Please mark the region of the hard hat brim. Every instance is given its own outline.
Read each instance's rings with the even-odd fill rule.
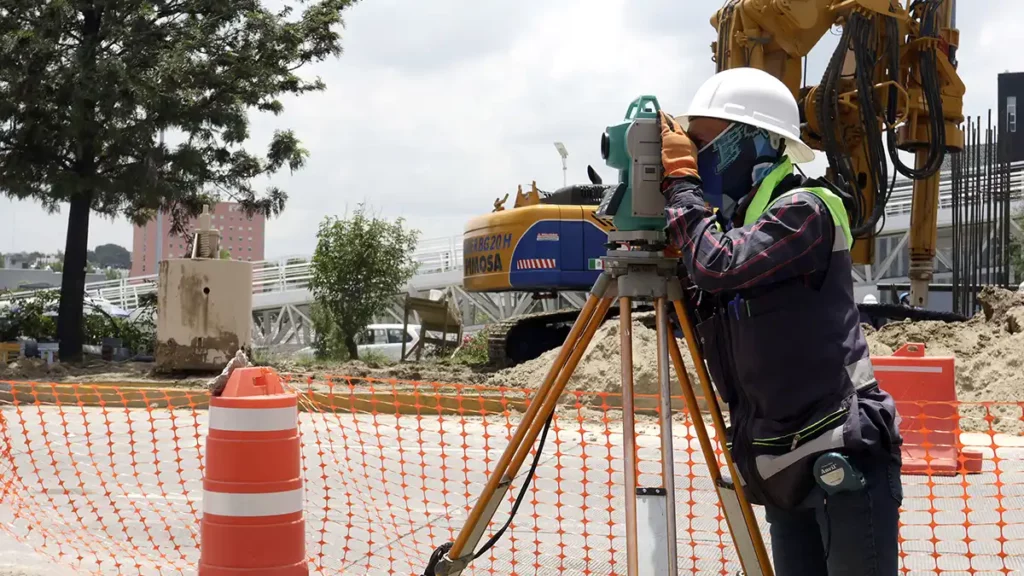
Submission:
[[[674,117],[683,130],[687,130],[690,119],[696,117],[712,118],[745,124],[761,128],[786,139],[786,154],[793,163],[805,163],[812,162],[815,158],[815,151],[800,139],[799,135],[780,130],[778,127],[766,122],[760,122],[745,116],[733,115],[719,111],[708,111],[704,113],[697,111],[692,111],[688,114]]]

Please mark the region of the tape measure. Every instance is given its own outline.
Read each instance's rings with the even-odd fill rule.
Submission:
[[[842,492],[856,491],[862,489],[866,483],[862,474],[852,466],[844,456],[835,452],[829,452],[822,455],[816,460],[813,468],[815,479],[825,492],[830,495]]]

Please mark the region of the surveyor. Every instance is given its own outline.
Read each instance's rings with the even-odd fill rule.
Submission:
[[[798,104],[785,85],[769,74],[751,67],[721,71],[699,88],[686,115],[675,118],[660,112],[667,232],[670,243],[681,253],[681,266],[697,291],[697,328],[712,379],[729,408],[731,452],[750,502],[765,506],[771,537],[773,561],[778,576],[856,575],[896,576],[898,569],[898,526],[901,501],[901,443],[894,400],[876,382],[853,291],[850,226],[842,198],[821,183],[793,173],[795,163],[811,162],[815,153],[800,139]],[[824,474],[814,465],[818,456],[837,454],[845,465]]]

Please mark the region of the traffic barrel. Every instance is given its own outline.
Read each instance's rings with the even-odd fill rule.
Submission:
[[[209,431],[206,443],[203,506],[201,523],[199,576],[307,576],[308,572],[305,543],[304,499],[298,419],[297,394],[285,392],[278,375],[272,369],[261,367],[236,368],[231,374],[221,395],[210,397]]]

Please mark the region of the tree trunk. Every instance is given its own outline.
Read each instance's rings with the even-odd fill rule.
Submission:
[[[73,196],[70,203],[60,298],[58,322],[59,357],[62,362],[81,360],[84,336],[83,329],[83,304],[87,259],[87,249],[92,191],[87,190]]]
[[[349,356],[349,360],[358,360],[358,349],[353,335],[345,335],[345,345],[347,349]]]

